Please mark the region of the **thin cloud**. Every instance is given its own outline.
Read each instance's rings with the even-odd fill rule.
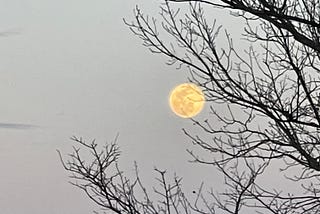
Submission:
[[[0,123],[0,129],[18,129],[22,130],[23,128],[23,130],[28,129],[32,129],[37,128],[37,126],[29,124],[25,124],[11,123]]]
[[[0,37],[5,37],[13,35],[21,34],[20,30],[9,30],[7,31],[0,31]]]

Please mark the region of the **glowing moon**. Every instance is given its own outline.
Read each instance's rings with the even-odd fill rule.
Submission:
[[[198,114],[202,109],[204,105],[205,100],[204,95],[200,88],[195,85],[196,84],[189,83],[185,83],[177,86],[171,91],[169,99],[169,103],[172,110],[175,114],[181,117],[185,118],[189,118],[194,116]]]

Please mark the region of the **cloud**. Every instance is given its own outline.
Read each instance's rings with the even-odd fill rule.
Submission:
[[[0,35],[1,37],[5,37],[13,35],[21,34],[20,30],[10,30],[6,31],[0,31]]]
[[[37,126],[29,124],[25,124],[11,123],[0,123],[0,129],[21,129],[19,130],[26,129],[32,129],[37,128]]]

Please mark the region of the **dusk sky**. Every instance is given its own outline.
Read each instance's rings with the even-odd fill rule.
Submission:
[[[213,186],[220,179],[210,168],[188,163],[191,158],[185,150],[192,147],[190,141],[180,129],[185,128],[192,132],[196,130],[189,119],[179,118],[171,112],[168,103],[168,96],[171,89],[176,85],[187,81],[188,72],[167,65],[165,56],[151,54],[137,37],[132,34],[122,19],[133,20],[133,10],[137,4],[147,14],[158,16],[160,0],[132,0],[124,1],[110,0],[0,0],[0,75],[0,95],[1,99],[0,130],[0,212],[6,214],[20,214],[24,213],[41,214],[68,214],[72,213],[87,214],[98,208],[81,191],[68,183],[69,179],[60,162],[56,150],[60,150],[65,158],[74,143],[69,138],[73,136],[81,137],[89,142],[94,139],[103,146],[106,141],[111,142],[119,132],[118,142],[122,152],[120,167],[130,175],[133,171],[133,163],[137,160],[143,180],[150,185],[155,184],[153,168],[168,169],[169,177],[176,173],[184,178],[184,182],[191,188],[198,187],[202,181],[210,181],[209,186]],[[235,27],[234,18],[217,13],[212,12],[210,18],[218,18],[218,22],[235,34],[244,26]],[[200,120],[208,116],[208,104],[196,118]]]

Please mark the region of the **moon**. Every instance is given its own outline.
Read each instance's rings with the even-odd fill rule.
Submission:
[[[178,116],[184,118],[189,118],[193,117],[199,113],[200,113],[203,108],[205,102],[205,98],[203,93],[199,87],[194,84],[190,83],[184,83],[175,87],[171,92],[169,98],[169,102],[171,110]]]

